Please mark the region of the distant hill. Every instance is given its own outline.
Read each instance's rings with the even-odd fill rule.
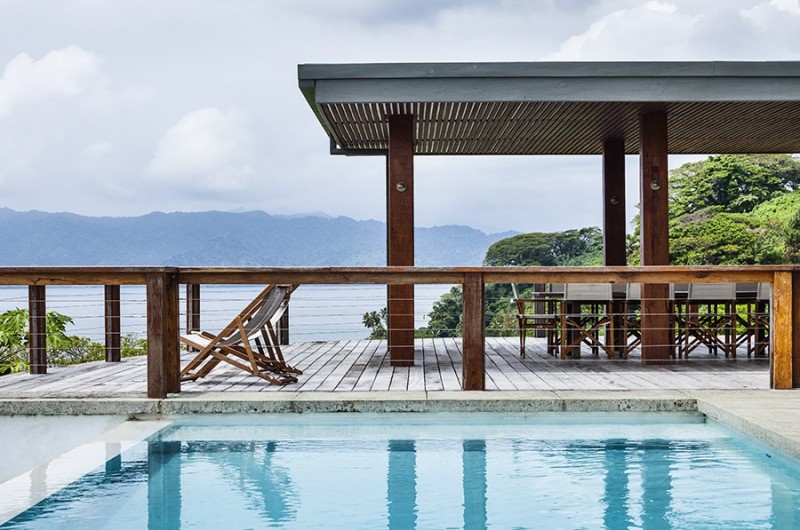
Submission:
[[[0,207],[0,265],[38,265],[42,266],[107,265],[236,266],[373,266],[386,264],[386,225],[377,221],[358,221],[345,217],[325,217],[317,214],[303,217],[277,216],[258,211],[234,213],[214,211],[191,213],[154,213],[137,217],[90,217],[67,213],[22,212]],[[416,266],[453,266],[480,265],[489,246],[516,233],[486,234],[470,227],[451,225],[416,229]]]

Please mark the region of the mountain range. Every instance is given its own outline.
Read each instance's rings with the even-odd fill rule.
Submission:
[[[331,217],[317,212],[304,216],[278,216],[259,211],[241,212],[156,212],[136,217],[90,217],[70,213],[24,212],[0,207],[0,266],[90,266],[94,265],[191,266],[378,266],[386,264],[386,224],[373,220],[360,221],[345,217]],[[449,225],[415,229],[416,266],[461,266],[480,265],[489,246],[498,240],[517,234],[513,232],[488,234],[467,226]]]

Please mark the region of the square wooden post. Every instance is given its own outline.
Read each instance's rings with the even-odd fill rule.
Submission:
[[[177,275],[174,271],[148,273],[146,277],[147,295],[148,391],[148,398],[164,398],[169,393],[180,392],[180,367],[178,322],[179,318],[179,299]]]
[[[414,266],[414,182],[413,159],[414,137],[414,117],[410,115],[391,115],[389,119],[389,132],[387,162],[387,266]],[[387,290],[387,311],[388,345],[391,366],[412,366],[414,362],[414,285],[388,285]]]
[[[623,266],[627,264],[626,247],[626,225],[625,154],[625,147],[624,140],[620,138],[609,138],[603,142],[603,239],[604,265],[609,266]],[[627,337],[622,336],[623,321],[622,312],[624,305],[624,300],[611,301],[611,326],[609,330],[609,337],[617,339],[612,343],[614,351],[617,355],[622,356]]]
[[[791,389],[800,387],[800,272],[776,272],[774,276],[772,307],[770,311],[772,328],[770,332],[770,358],[771,388],[776,389]]]
[[[47,374],[47,356],[46,307],[46,290],[44,285],[32,285],[28,287],[29,323],[29,370],[31,374]]]
[[[194,331],[198,331],[201,329],[200,316],[201,305],[200,298],[200,284],[186,284],[186,329],[187,333]]]
[[[603,145],[603,208],[604,226],[603,230],[604,246],[604,265],[609,266],[623,266],[627,264],[626,247],[626,227],[625,166],[625,149],[624,140],[616,138],[606,140]]]
[[[121,309],[120,292],[121,290],[119,285],[105,285],[104,290],[105,330],[105,358],[106,362],[119,362],[121,358]]]
[[[662,112],[644,113],[640,117],[640,150],[641,260],[642,265],[669,265],[668,204],[668,137],[666,113]],[[668,362],[673,348],[671,343],[672,339],[669,297],[669,287],[665,284],[643,284],[642,289],[641,312],[642,363],[656,364]]]
[[[485,342],[484,319],[484,285],[482,273],[466,273],[463,288],[463,341],[462,345],[463,365],[463,390],[485,390]]]

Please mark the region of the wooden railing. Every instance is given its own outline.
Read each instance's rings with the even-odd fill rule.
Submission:
[[[646,267],[480,267],[440,268],[399,267],[263,268],[85,267],[0,267],[0,285],[28,285],[32,297],[44,298],[43,285],[147,285],[148,397],[159,398],[180,391],[179,372],[179,285],[288,283],[293,284],[374,284],[397,285],[422,284],[462,284],[464,291],[463,339],[463,389],[481,391],[484,387],[484,285],[494,283],[639,283],[658,289],[669,283],[761,282],[773,284],[770,339],[771,385],[775,389],[800,388],[800,267],[790,266],[692,267],[652,266]],[[39,307],[31,303],[31,345],[32,359],[44,352],[44,303]],[[642,298],[642,314],[663,315],[665,311],[655,306],[663,300]],[[643,336],[642,349],[658,345]],[[643,335],[649,334],[643,323]]]

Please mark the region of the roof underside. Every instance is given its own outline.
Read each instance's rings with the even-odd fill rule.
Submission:
[[[601,154],[604,139],[624,138],[627,153],[638,153],[640,113],[664,110],[668,115],[669,153],[717,153],[800,152],[800,63],[513,63],[367,65],[300,65],[299,73],[300,86],[326,132],[341,153],[349,154],[380,154],[387,148],[388,116],[394,114],[413,114],[416,119],[415,153],[435,155],[548,154]]]

